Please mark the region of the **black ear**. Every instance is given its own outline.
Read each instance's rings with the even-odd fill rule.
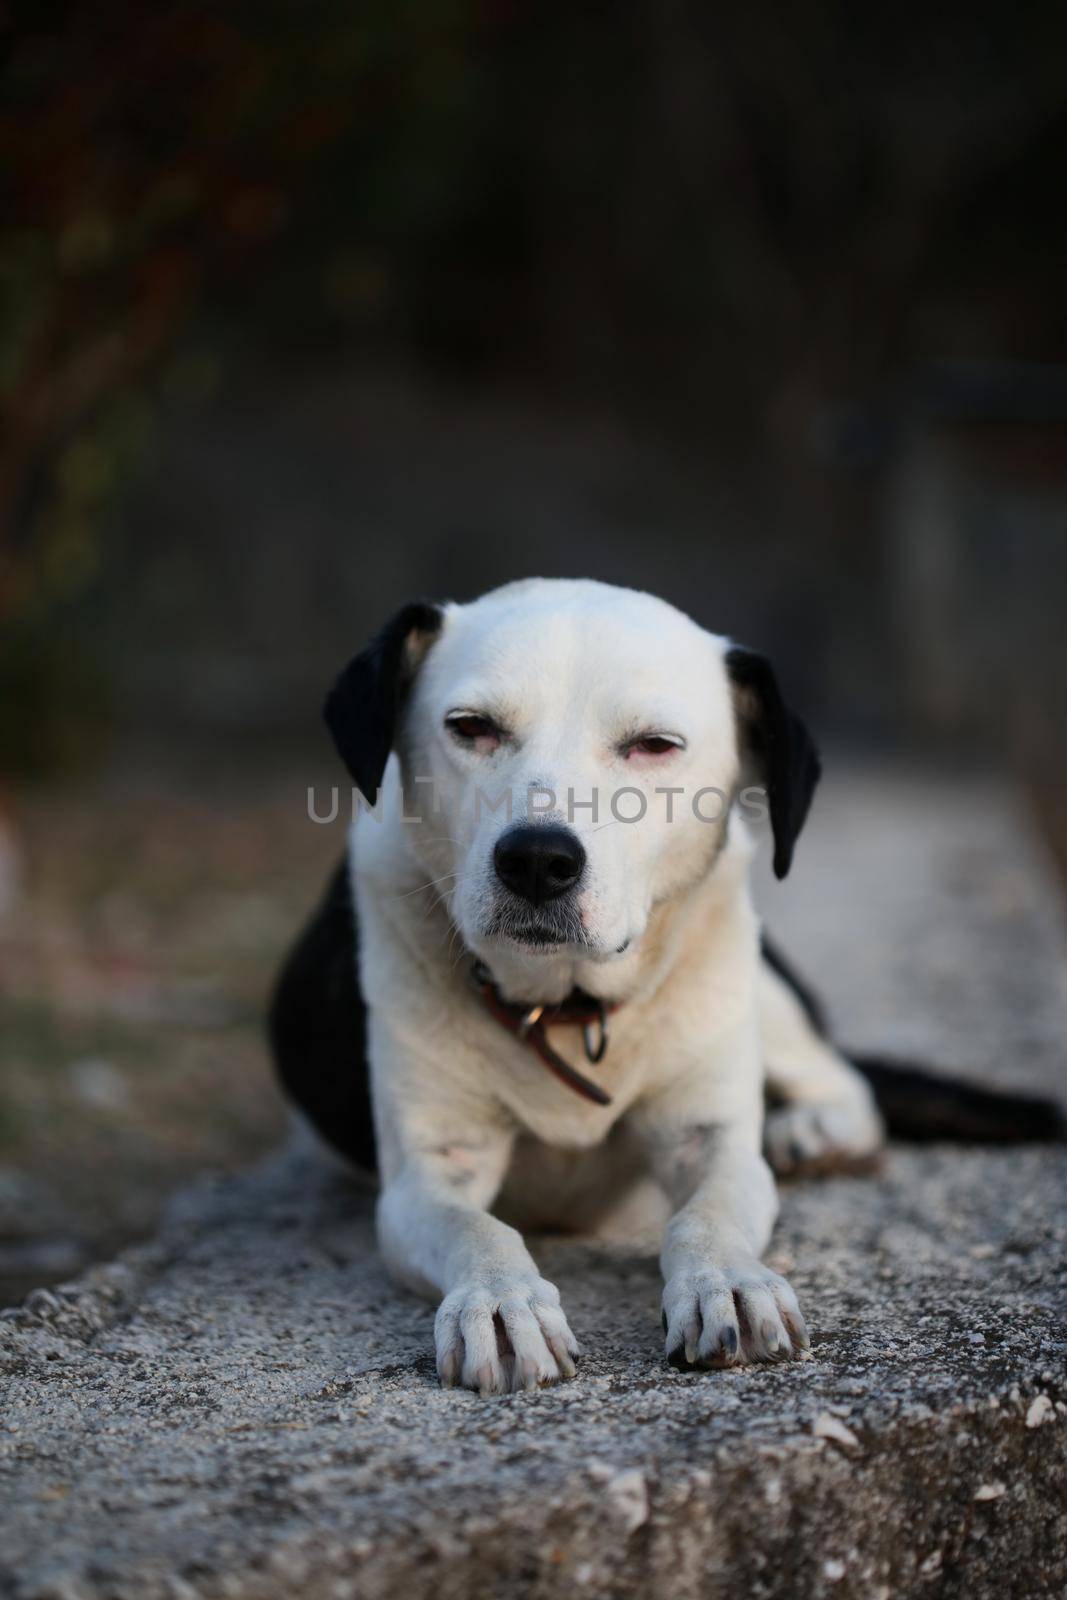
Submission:
[[[324,716],[337,748],[362,795],[373,806],[393,742],[397,717],[419,661],[442,625],[443,615],[439,608],[423,601],[405,605],[369,644],[343,670],[326,698]]]
[[[748,750],[761,771],[767,792],[774,845],[773,867],[777,878],[784,878],[790,869],[794,846],[804,824],[822,768],[816,745],[803,722],[785,705],[771,664],[762,654],[734,646],[726,652],[725,664],[734,688],[742,747]]]

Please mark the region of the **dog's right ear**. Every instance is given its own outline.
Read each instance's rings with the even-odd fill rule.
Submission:
[[[324,715],[338,751],[362,795],[373,807],[394,739],[397,718],[419,662],[443,625],[442,609],[425,601],[406,604],[343,670],[325,700]]]

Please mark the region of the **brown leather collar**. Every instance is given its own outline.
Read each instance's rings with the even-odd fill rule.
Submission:
[[[489,1012],[507,1031],[532,1048],[548,1068],[573,1091],[599,1105],[609,1105],[612,1099],[601,1086],[572,1066],[549,1045],[545,1029],[557,1025],[582,1026],[586,1056],[592,1065],[600,1064],[606,1052],[609,1039],[607,1016],[618,1009],[618,1003],[604,1002],[577,987],[558,1004],[521,1005],[504,1000],[481,962],[475,962],[472,971],[473,980]]]

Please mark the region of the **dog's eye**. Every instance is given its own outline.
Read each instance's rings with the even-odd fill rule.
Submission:
[[[669,755],[683,747],[681,740],[673,736],[657,734],[647,734],[629,742],[624,752],[628,756],[635,754],[656,757]]]
[[[501,736],[500,731],[489,718],[477,714],[461,712],[446,717],[446,728],[463,744],[476,745],[491,741],[494,747],[499,744]]]

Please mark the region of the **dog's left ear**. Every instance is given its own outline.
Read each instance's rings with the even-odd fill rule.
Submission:
[[[733,687],[742,749],[749,753],[759,768],[767,792],[774,847],[773,864],[775,875],[782,880],[790,869],[795,844],[806,818],[822,770],[816,745],[803,721],[785,704],[771,663],[763,655],[740,647],[731,647],[725,654],[725,666]]]
[[[325,701],[324,716],[337,748],[363,797],[374,806],[394,737],[398,715],[419,663],[443,624],[443,612],[428,602],[414,602],[403,607],[368,645],[343,669]]]

